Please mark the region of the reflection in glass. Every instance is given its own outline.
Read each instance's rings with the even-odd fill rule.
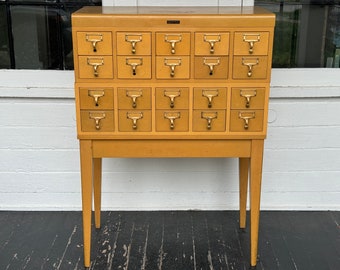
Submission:
[[[9,44],[7,26],[7,16],[5,8],[5,6],[0,6],[0,69],[3,68],[7,69],[10,68],[10,61]]]

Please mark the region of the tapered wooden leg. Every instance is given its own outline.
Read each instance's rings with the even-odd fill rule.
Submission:
[[[259,218],[260,208],[261,186],[262,174],[263,152],[264,140],[252,140],[251,154],[250,169],[250,200],[251,222],[251,266],[256,266],[257,262],[258,246]]]
[[[246,228],[246,214],[247,198],[248,184],[249,164],[249,158],[239,158],[239,194],[240,214],[240,228],[242,229]]]
[[[95,219],[95,226],[97,229],[100,228],[101,224],[101,219],[100,221],[101,213],[101,193],[102,173],[102,159],[100,158],[96,158],[92,161],[94,161],[94,199]]]
[[[91,238],[91,224],[92,202],[92,197],[93,175],[93,166],[92,149],[92,145],[90,140],[80,140],[80,150],[81,172],[82,199],[83,228],[83,232],[84,254],[84,267],[90,267],[90,260]]]

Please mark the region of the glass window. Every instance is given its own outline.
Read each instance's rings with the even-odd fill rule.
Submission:
[[[0,6],[0,68],[9,68],[11,67],[10,62],[10,57],[8,33],[7,22],[7,16],[5,6]]]

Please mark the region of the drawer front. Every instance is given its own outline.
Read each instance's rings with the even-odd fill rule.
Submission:
[[[236,32],[234,35],[234,55],[267,55],[268,53],[269,39],[269,32]]]
[[[228,77],[228,58],[229,57],[226,56],[222,57],[195,57],[195,78],[198,79],[227,79]]]
[[[205,55],[207,56],[212,55],[229,55],[229,33],[195,33],[195,55]]]
[[[159,79],[189,79],[190,75],[190,65],[189,56],[167,57],[157,56],[156,59],[156,77]]]
[[[97,110],[113,109],[114,105],[114,100],[113,89],[111,88],[80,88],[79,90],[80,102],[80,109]]]
[[[117,35],[117,55],[151,55],[151,33],[149,32],[131,33],[133,32],[118,32]]]
[[[165,132],[184,132],[189,130],[189,115],[188,110],[157,110],[156,113],[156,131]]]
[[[81,113],[81,130],[84,132],[109,132],[114,131],[114,115],[113,111],[97,111],[85,110],[81,110],[80,115]]]
[[[242,88],[232,88],[231,107],[231,109],[264,109],[265,95],[265,88],[257,88],[246,87]]]
[[[226,130],[226,123],[225,110],[194,110],[193,115],[193,131],[200,132],[222,132]]]
[[[231,110],[230,129],[230,131],[235,132],[259,132],[263,130],[263,123],[264,111],[262,110]]]
[[[181,109],[188,109],[189,107],[189,88],[156,88],[156,109],[176,109],[174,110]]]
[[[151,89],[149,88],[118,88],[118,108],[121,109],[151,109]]]
[[[163,32],[161,33],[156,33],[156,55],[189,55],[190,53],[190,33],[179,33]]]
[[[235,56],[234,58],[233,69],[233,79],[266,79],[267,77],[267,73],[268,61],[266,56],[248,56],[250,57]]]
[[[79,77],[83,79],[104,79],[113,78],[113,73],[112,56],[79,56],[79,68],[78,66],[79,73]]]
[[[119,121],[118,125],[119,127],[119,131],[124,132],[147,132],[151,131],[152,127],[152,123],[151,110],[119,110]]]
[[[118,56],[117,59],[118,78],[121,79],[151,79],[151,56],[134,57],[132,56]]]
[[[226,109],[227,107],[227,88],[220,88],[207,87],[203,88],[194,88],[194,108],[197,109]]]
[[[112,37],[111,32],[77,32],[77,43],[78,55],[112,55]]]

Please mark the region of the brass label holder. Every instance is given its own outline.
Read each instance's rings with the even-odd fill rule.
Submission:
[[[164,37],[164,41],[170,43],[171,47],[171,53],[174,54],[176,53],[175,49],[176,43],[183,41],[182,40],[182,35],[180,34],[166,34]]]
[[[93,52],[97,52],[97,44],[98,42],[102,42],[103,40],[103,35],[99,33],[86,33],[86,36],[85,37],[87,42],[91,42],[93,50]]]

